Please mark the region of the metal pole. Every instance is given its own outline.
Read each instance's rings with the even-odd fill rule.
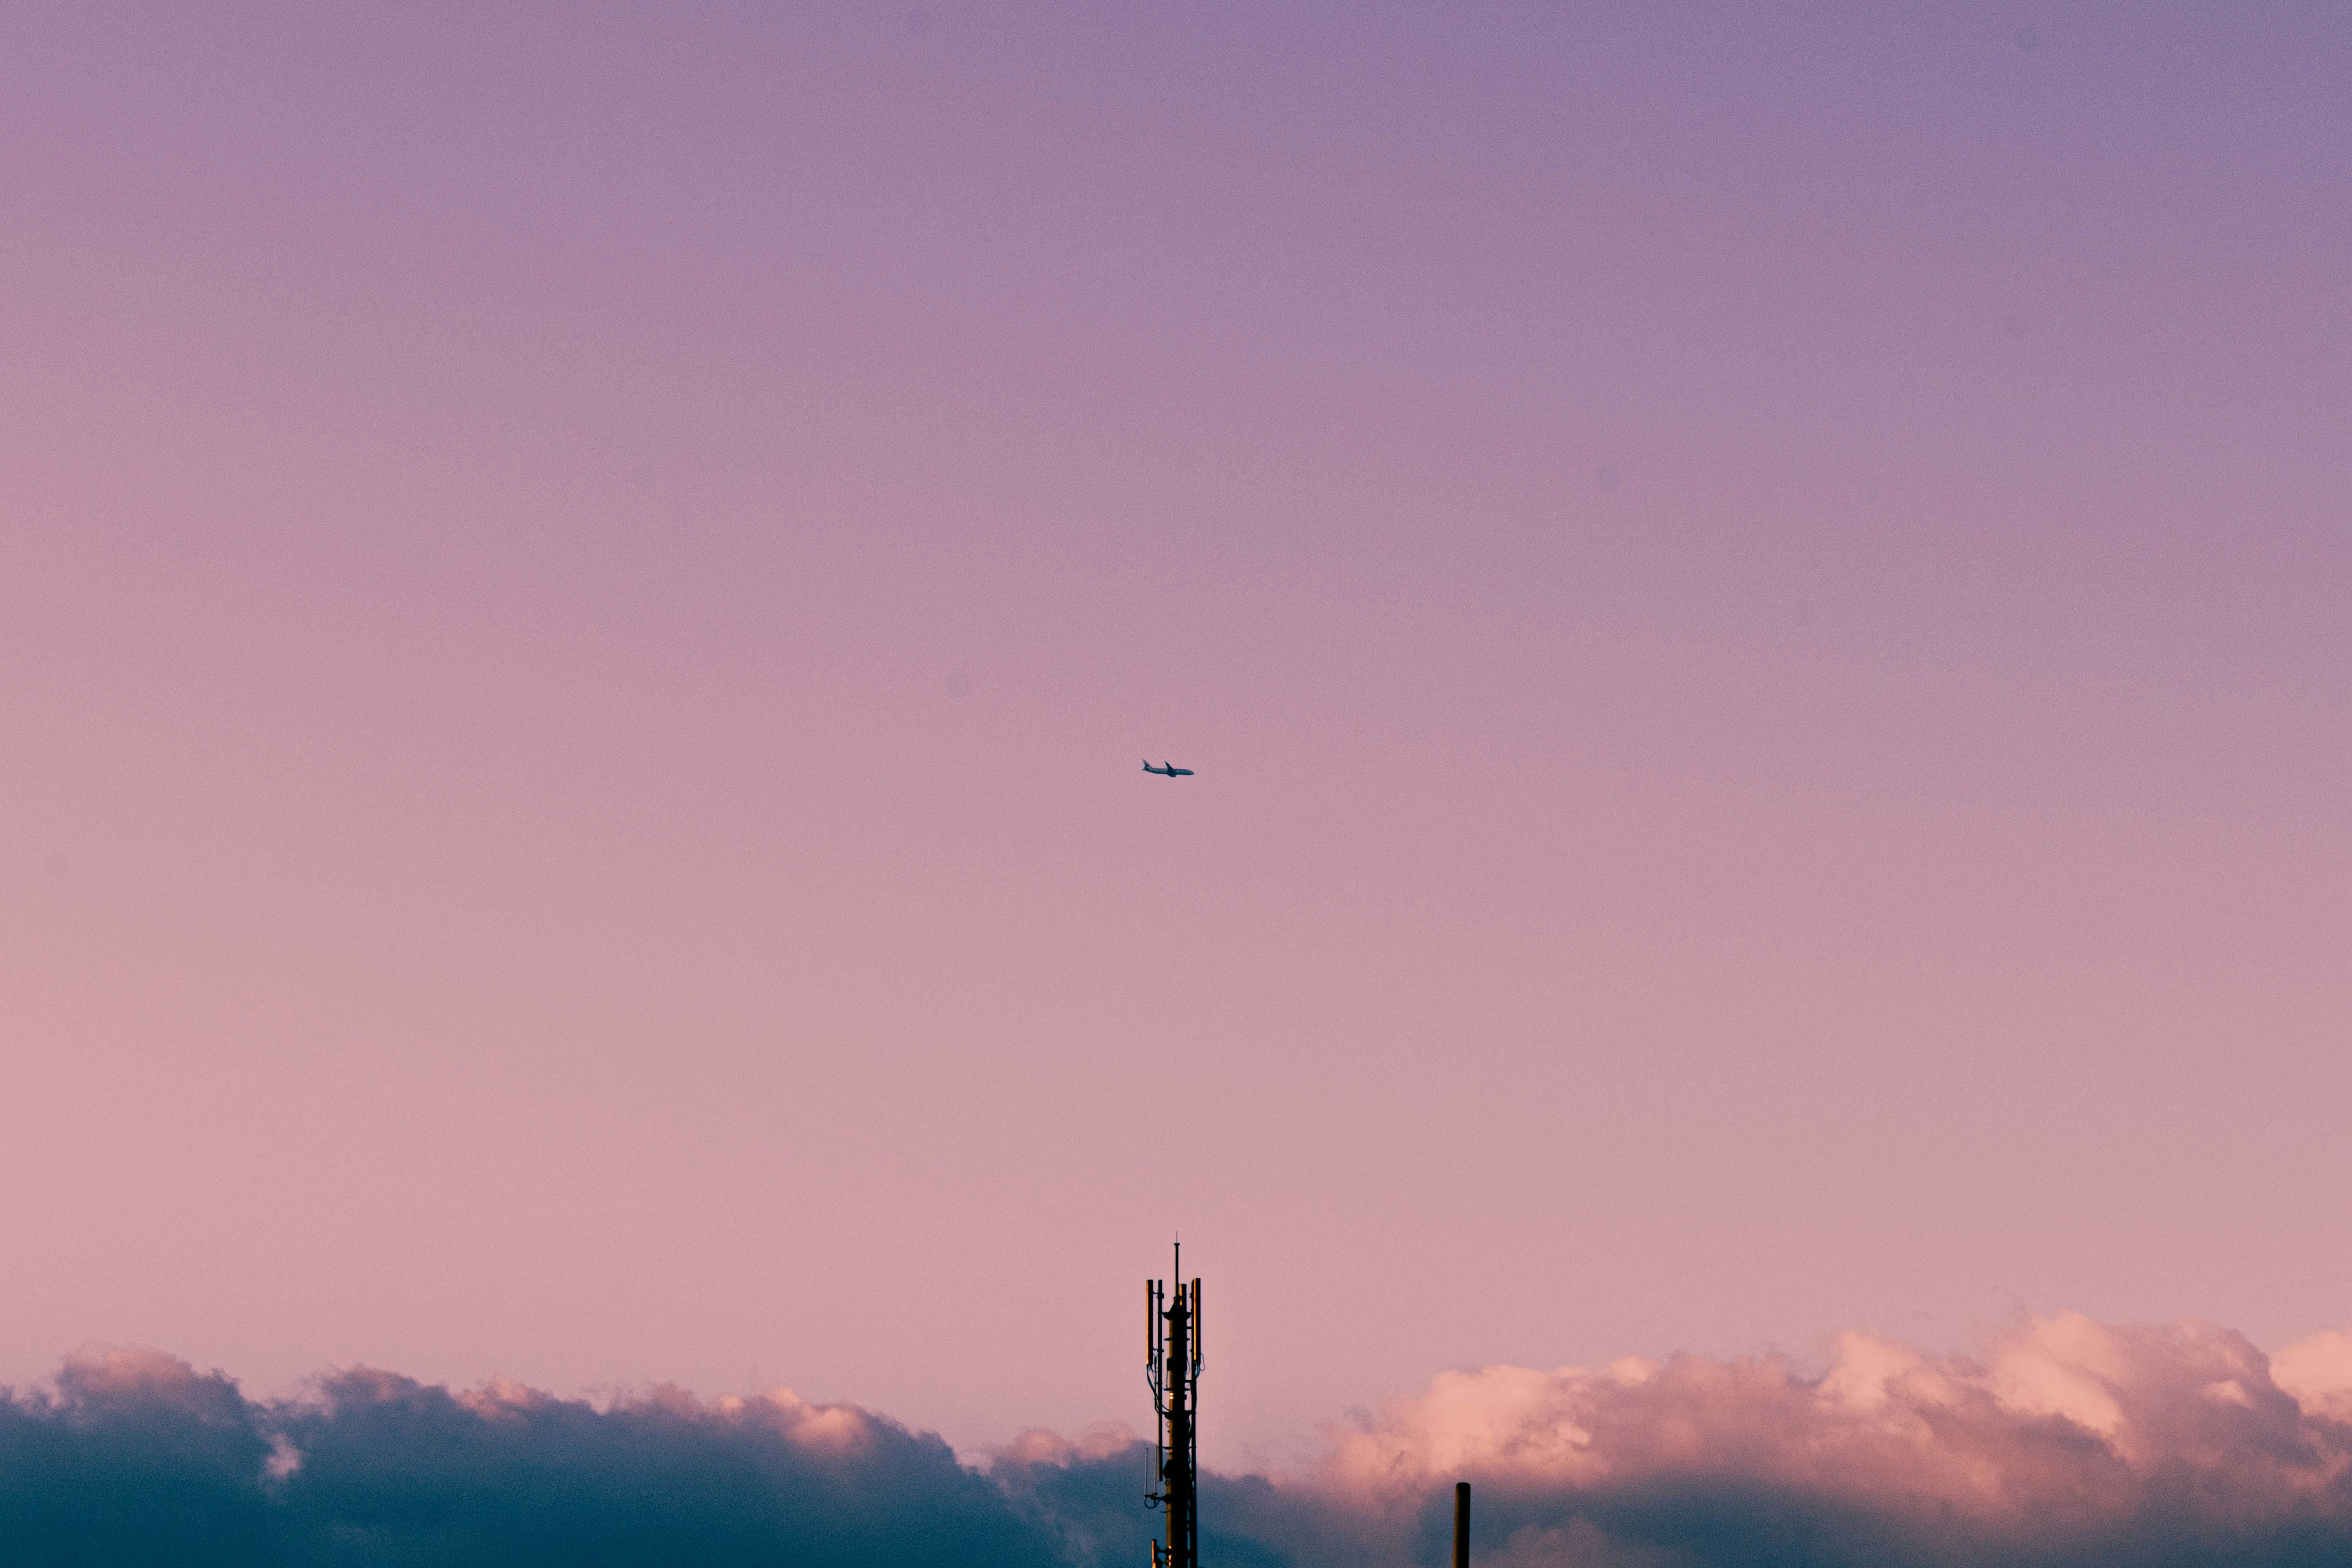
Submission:
[[[1470,1553],[1471,1484],[1464,1481],[1456,1484],[1455,1491],[1453,1561],[1454,1568],[1469,1568]]]

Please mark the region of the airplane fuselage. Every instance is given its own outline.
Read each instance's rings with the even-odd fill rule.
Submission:
[[[1156,767],[1149,763],[1148,759],[1144,762],[1143,768],[1145,772],[1169,777],[1186,776],[1192,776],[1195,771],[1188,768],[1177,768],[1171,763],[1164,763]]]

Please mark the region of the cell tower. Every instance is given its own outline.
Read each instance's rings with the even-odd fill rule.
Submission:
[[[1181,1276],[1181,1242],[1176,1249],[1172,1296],[1166,1281],[1148,1280],[1148,1381],[1155,1400],[1158,1434],[1157,1453],[1146,1505],[1166,1512],[1166,1542],[1152,1543],[1153,1568],[1198,1568],[1197,1467],[1196,1412],[1201,1358],[1201,1282],[1196,1277],[1188,1287]]]

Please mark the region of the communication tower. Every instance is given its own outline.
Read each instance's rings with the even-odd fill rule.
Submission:
[[[1198,1551],[1196,1414],[1201,1357],[1201,1281],[1196,1278],[1187,1286],[1181,1274],[1181,1242],[1176,1248],[1173,1283],[1148,1280],[1148,1381],[1155,1400],[1158,1437],[1151,1484],[1146,1494],[1147,1506],[1165,1510],[1166,1541],[1152,1543],[1153,1568],[1199,1568]]]

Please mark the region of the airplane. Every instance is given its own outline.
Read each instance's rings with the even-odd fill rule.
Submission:
[[[1148,773],[1159,774],[1171,778],[1179,776],[1193,776],[1194,770],[1188,768],[1179,768],[1171,763],[1164,763],[1155,768],[1146,758],[1143,764],[1143,770]]]

